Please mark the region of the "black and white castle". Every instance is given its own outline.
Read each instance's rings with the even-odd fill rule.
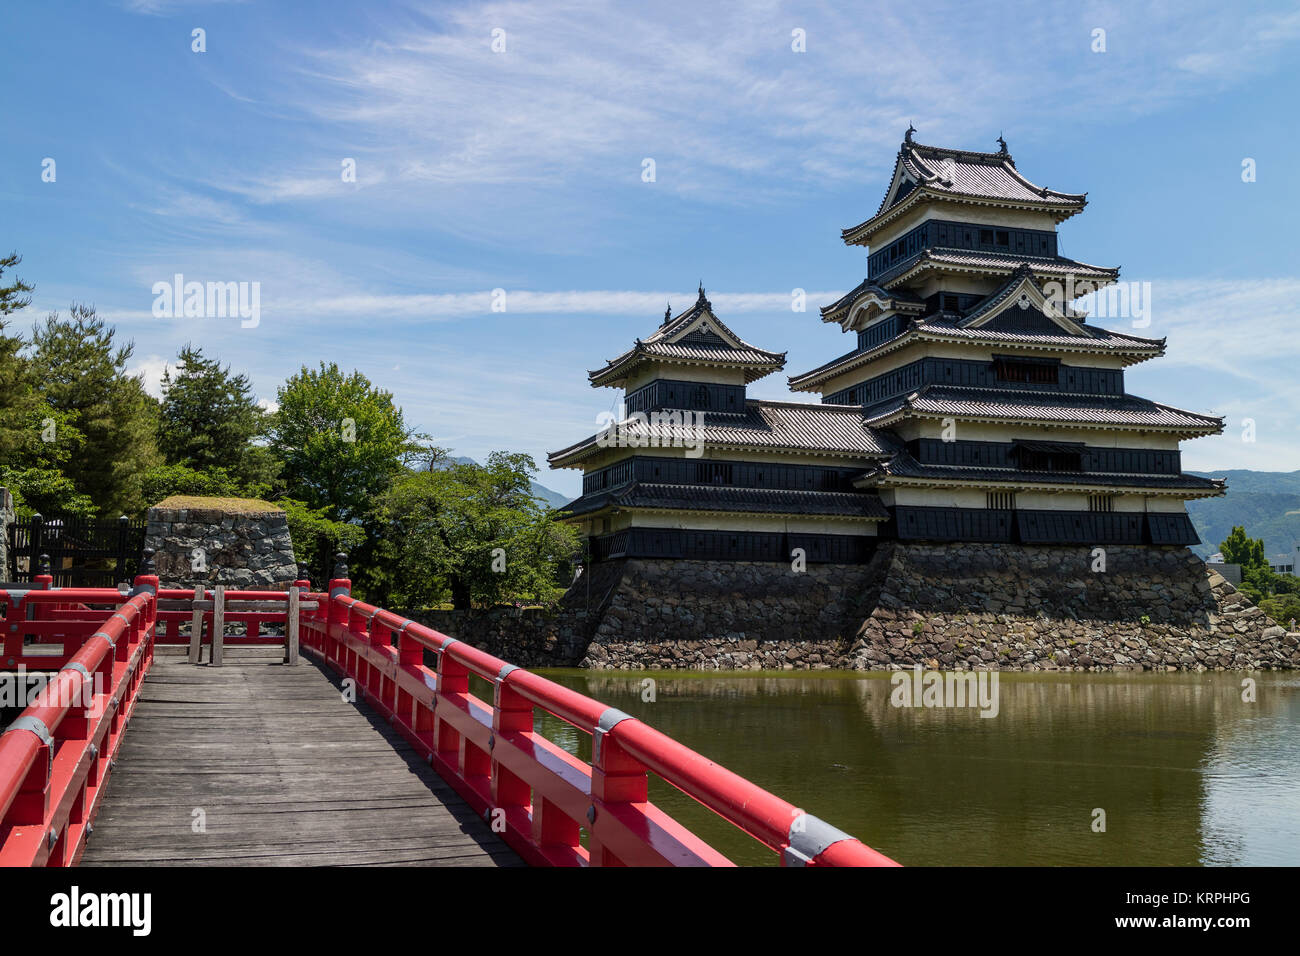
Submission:
[[[1224,494],[1223,483],[1182,473],[1179,441],[1222,431],[1224,421],[1129,394],[1124,369],[1164,354],[1165,341],[1096,327],[1070,305],[1081,295],[1117,284],[1119,271],[1059,256],[1057,226],[1084,209],[1087,197],[1037,186],[1019,172],[1003,140],[997,153],[918,145],[909,128],[884,197],[875,215],[841,233],[845,244],[868,247],[867,278],[820,314],[857,338],[853,349],[818,368],[788,378],[791,391],[817,393],[820,403],[747,398],[747,384],[784,368],[786,356],[744,342],[717,317],[702,287],[697,302],[588,376],[593,387],[622,388],[624,412],[599,433],[549,456],[551,467],[583,469],[583,494],[566,509],[588,540],[592,560],[630,557],[789,562],[798,548],[809,562],[861,563],[879,540],[1092,545],[1190,545],[1198,541],[1184,506],[1188,499]]]

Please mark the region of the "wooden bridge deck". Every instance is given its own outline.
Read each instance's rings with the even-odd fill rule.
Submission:
[[[83,858],[82,865],[352,865],[509,866],[523,863],[411,748],[363,703],[345,703],[336,680],[307,657],[294,667],[281,665],[282,648],[227,649],[222,667],[189,665],[183,656],[160,649],[147,678]]]

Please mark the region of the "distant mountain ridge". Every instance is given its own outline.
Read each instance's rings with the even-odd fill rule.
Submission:
[[[552,508],[559,508],[569,503],[571,499],[560,493],[546,487],[534,481],[530,481],[530,489],[533,496],[540,499]],[[471,458],[462,456],[450,456],[448,460],[461,464],[480,464]]]
[[[1188,501],[1187,509],[1202,543],[1191,550],[1205,558],[1214,554],[1235,525],[1242,525],[1249,537],[1264,539],[1266,555],[1293,554],[1300,541],[1300,471],[1286,473],[1234,469],[1214,472],[1191,472],[1200,476],[1226,479],[1228,487],[1225,497]]]

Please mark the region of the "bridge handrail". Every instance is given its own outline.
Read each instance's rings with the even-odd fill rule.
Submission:
[[[326,601],[350,620],[357,614],[365,618],[366,634],[376,625],[440,655],[438,671],[443,673],[443,656],[496,685],[498,698],[503,688],[593,737],[597,754],[603,746],[649,771],[781,855],[783,865],[896,866],[896,862],[660,732],[636,718],[426,626],[350,597],[332,581],[329,594],[303,596],[323,599],[315,619],[330,618]],[[498,703],[478,702],[497,712]]]
[[[38,601],[86,600],[88,590],[94,603],[111,603],[109,593],[123,600],[38,693],[35,699],[0,736],[0,866],[74,863],[79,859],[124,729],[153,654],[151,641],[155,607],[153,594],[146,590],[129,598],[112,589],[67,589],[78,593],[43,592],[57,597],[40,597]],[[107,676],[108,689],[96,693],[95,676]]]

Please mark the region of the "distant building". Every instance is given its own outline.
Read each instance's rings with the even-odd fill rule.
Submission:
[[[1295,575],[1295,555],[1283,553],[1270,556],[1267,561],[1270,567],[1275,573],[1280,574]]]
[[[698,302],[589,376],[592,385],[624,390],[619,426],[550,455],[550,466],[584,469],[583,495],[567,508],[599,559],[629,556],[790,561],[793,548],[804,548],[808,561],[864,561],[880,536],[915,541],[1101,545],[1198,544],[1184,501],[1224,494],[1224,482],[1182,473],[1179,441],[1222,432],[1223,420],[1158,403],[1126,392],[1125,368],[1164,355],[1165,342],[1092,326],[1069,303],[1089,290],[1115,285],[1119,271],[1059,256],[1056,227],[1086,206],[1086,196],[1040,188],[1019,173],[1002,139],[996,154],[919,145],[907,130],[889,186],[876,214],[841,233],[845,244],[869,247],[866,279],[820,314],[856,337],[856,348],[815,369],[789,378],[791,390],[820,394],[820,404],[753,400],[745,385],[784,367],[785,355],[747,344],[717,318],[701,287]],[[672,447],[673,437],[695,438],[694,450]]]
[[[1235,586],[1240,585],[1242,580],[1241,565],[1234,563],[1225,563],[1223,553],[1215,553],[1208,558],[1206,563],[1210,566],[1229,582]]]

